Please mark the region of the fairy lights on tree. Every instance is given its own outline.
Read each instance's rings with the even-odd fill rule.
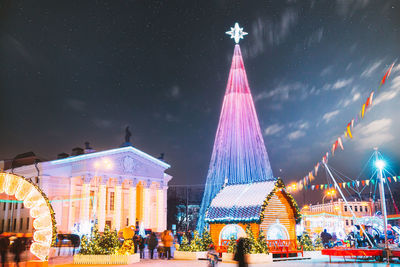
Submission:
[[[212,200],[224,185],[241,184],[274,180],[266,149],[260,127],[243,62],[240,46],[237,43],[235,47],[230,70],[215,140],[204,192],[197,229],[203,231],[205,224],[205,214]],[[246,34],[237,23],[227,33],[238,43]]]

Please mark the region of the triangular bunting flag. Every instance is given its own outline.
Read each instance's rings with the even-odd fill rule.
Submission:
[[[361,182],[363,187],[364,185],[365,187],[365,180],[363,180]]]
[[[368,186],[370,182],[370,180],[365,180],[366,185]]]
[[[396,176],[393,176],[394,181],[397,182],[397,180]]]
[[[360,183],[357,179],[356,184],[357,182],[357,187],[359,187],[359,183]]]
[[[388,180],[391,184],[391,177],[387,177]]]

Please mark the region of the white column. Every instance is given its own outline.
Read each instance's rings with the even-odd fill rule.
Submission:
[[[69,201],[67,202],[68,208],[68,222],[67,231],[72,232],[73,226],[74,226],[75,214],[75,209],[76,205],[75,201],[72,201],[73,196],[74,198],[75,190],[74,179],[72,178],[70,178],[70,192],[69,197],[71,201]]]
[[[107,200],[106,193],[106,184],[101,183],[99,186],[98,199],[98,208],[97,212],[98,228],[100,232],[104,232],[105,223],[106,209],[106,198]]]
[[[150,227],[150,207],[151,209],[150,200],[150,188],[149,186],[145,186],[143,189],[143,221],[145,229]]]
[[[163,213],[163,227],[161,228],[166,229],[167,229],[167,192],[168,188],[166,185],[163,189],[163,195],[164,199],[163,204],[164,205],[163,210],[164,208]]]
[[[119,184],[115,186],[114,201],[114,229],[120,230],[121,228],[121,223],[122,205],[122,186]]]
[[[129,211],[129,225],[131,225],[135,226],[136,220],[136,185],[131,185],[129,189],[129,203],[128,207]]]
[[[157,232],[161,232],[165,230],[164,223],[164,194],[163,189],[158,189],[156,190],[157,198],[156,196],[157,203],[156,208],[157,206],[157,214],[156,212],[157,220]]]
[[[81,197],[82,199],[81,200],[80,215],[79,222],[84,224],[88,224],[89,222],[89,217],[90,197],[90,183],[84,183],[82,186]]]

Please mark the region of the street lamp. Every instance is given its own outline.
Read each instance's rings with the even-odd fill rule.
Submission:
[[[336,194],[336,190],[334,189],[326,191],[326,193],[323,198],[322,200],[322,204],[324,204],[325,197],[327,196],[331,196],[332,201],[333,200],[333,196]]]

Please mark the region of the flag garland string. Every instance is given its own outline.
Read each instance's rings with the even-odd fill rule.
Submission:
[[[359,185],[365,186],[374,185],[377,183],[376,179],[372,178],[374,179],[357,180],[346,182],[344,182],[338,183],[339,187],[344,189],[354,187],[352,188],[359,187],[361,186]],[[314,184],[312,185],[310,184],[303,186],[304,191],[305,190],[312,190],[312,191],[316,190],[320,190],[331,189],[335,188],[334,184],[325,183],[323,184]],[[395,183],[400,182],[400,176],[389,176],[384,178],[384,182],[387,183]]]
[[[320,161],[318,161],[312,170],[308,172],[308,174],[298,181],[296,184],[297,189],[301,190],[304,189],[320,188],[319,185],[312,186],[311,183],[315,178],[317,176],[320,165],[327,163],[330,156],[334,156],[336,150],[340,147],[341,150],[345,150],[344,149],[343,143],[347,140],[353,139],[353,130],[356,124],[361,121],[364,117],[366,113],[372,106],[374,97],[379,91],[389,77],[394,66],[395,62],[393,62],[387,70],[384,75],[379,84],[378,88],[371,92],[355,118],[352,119],[347,125],[343,134],[336,139],[329,150],[324,154]],[[320,184],[321,187],[328,185],[332,186],[332,184]],[[360,180],[365,183],[371,180]],[[346,184],[350,183],[351,184],[355,183],[355,181],[351,182],[347,182]],[[395,178],[398,180],[399,178]]]

